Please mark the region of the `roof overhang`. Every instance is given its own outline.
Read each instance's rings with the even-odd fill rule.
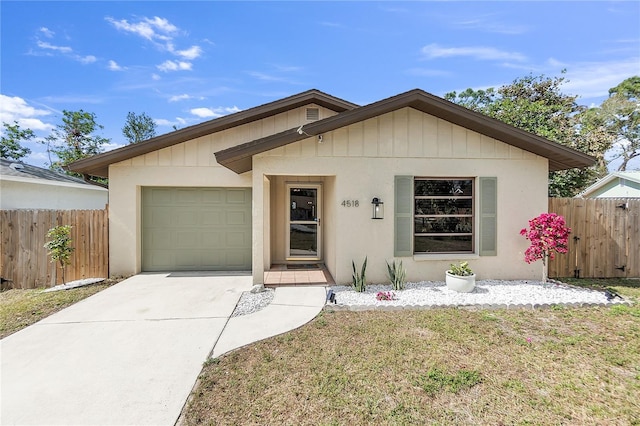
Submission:
[[[73,162],[67,167],[71,171],[91,176],[108,177],[109,165],[207,135],[252,122],[306,105],[313,104],[327,108],[338,113],[358,107],[358,105],[327,94],[316,89],[312,89],[283,99],[225,116],[159,136],[151,139]]]
[[[403,108],[408,107],[415,109],[541,156],[549,159],[549,171],[555,171],[574,168],[586,167],[595,164],[595,158],[573,149],[514,127],[435,96],[421,90],[416,89],[411,91],[358,108],[345,111],[336,115],[304,126],[304,134],[293,129],[216,152],[215,156],[218,163],[240,174],[252,170],[252,159],[254,155],[295,142],[331,131]]]

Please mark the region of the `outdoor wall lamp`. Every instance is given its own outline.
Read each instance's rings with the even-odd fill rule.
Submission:
[[[384,217],[384,204],[380,199],[376,197],[377,198],[373,198],[372,203],[373,212],[372,213],[372,219],[383,219]]]

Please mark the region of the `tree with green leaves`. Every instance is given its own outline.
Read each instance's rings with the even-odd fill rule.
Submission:
[[[613,143],[614,159],[623,159],[618,169],[625,172],[630,160],[640,156],[640,76],[635,76],[627,79],[609,90],[609,96],[602,104],[596,114],[606,127],[611,136],[616,141]]]
[[[62,280],[63,284],[66,284],[65,271],[67,266],[71,263],[70,259],[74,249],[71,245],[71,225],[61,225],[50,229],[47,234],[48,242],[43,246],[48,250],[48,254],[51,258],[51,263],[59,263],[62,271]]]
[[[137,143],[151,138],[156,136],[156,124],[151,117],[150,117],[144,112],[138,115],[133,112],[129,112],[127,115],[126,123],[122,130],[123,134],[130,144]]]
[[[74,111],[63,110],[62,124],[59,124],[45,140],[48,145],[48,150],[50,157],[50,168],[57,171],[65,172],[64,168],[71,163],[78,160],[100,153],[103,145],[109,142],[110,140],[94,133],[103,129],[102,125],[97,124],[95,114],[87,112],[82,110]],[[55,161],[51,161],[51,152],[59,158]]]
[[[13,125],[5,122],[3,122],[4,131],[3,132],[0,143],[0,157],[2,158],[19,161],[24,157],[31,153],[30,149],[22,145],[22,143],[32,140],[37,135],[30,129],[22,129],[16,120]]]
[[[564,77],[549,78],[544,76],[529,75],[515,80],[510,84],[497,89],[478,90],[468,89],[458,94],[454,92],[445,94],[445,99],[479,112],[526,131],[581,151],[602,159],[600,168],[575,169],[565,170],[550,173],[549,196],[568,197],[573,196],[597,179],[603,172],[601,165],[605,165],[604,154],[611,145],[611,141],[598,139],[595,135],[603,130],[594,123],[582,127],[579,123],[586,108],[577,104],[577,96],[567,95],[561,92],[561,86],[565,81]]]

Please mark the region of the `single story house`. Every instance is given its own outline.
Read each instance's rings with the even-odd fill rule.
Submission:
[[[640,198],[640,171],[625,171],[623,172],[613,172],[602,178],[578,194],[577,198]]]
[[[77,178],[42,168],[3,158],[0,158],[0,210],[29,209],[76,210],[85,210],[104,209],[108,203],[108,189],[91,184]]]
[[[415,89],[362,107],[314,89],[76,162],[70,169],[88,175],[110,178],[110,266],[112,274],[132,274],[144,271],[206,270],[252,270],[254,283],[263,283],[265,272],[275,265],[302,263],[323,263],[338,284],[351,282],[352,260],[359,265],[368,257],[367,281],[386,282],[386,261],[403,260],[408,280],[442,280],[450,263],[467,260],[479,278],[539,278],[541,265],[528,265],[522,258],[528,242],[518,234],[531,218],[547,211],[548,172],[592,165],[594,158],[474,112],[423,91]]]

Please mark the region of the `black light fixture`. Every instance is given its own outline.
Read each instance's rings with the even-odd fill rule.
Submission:
[[[383,219],[384,217],[384,204],[379,198],[375,197],[372,201],[373,210],[372,215],[372,219]]]

